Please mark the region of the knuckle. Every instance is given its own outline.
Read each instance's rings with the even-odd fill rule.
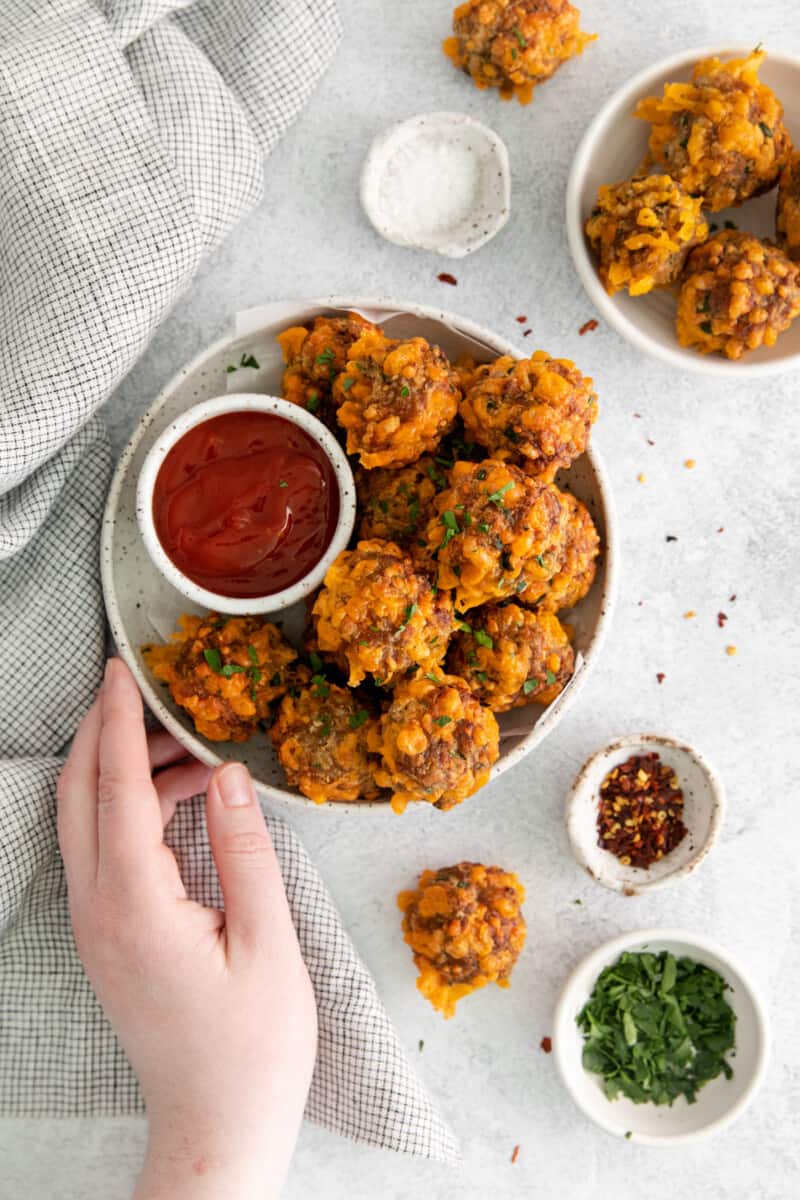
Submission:
[[[240,832],[225,835],[222,841],[222,850],[225,855],[237,859],[247,861],[260,862],[272,853],[271,842],[266,834],[257,832]]]

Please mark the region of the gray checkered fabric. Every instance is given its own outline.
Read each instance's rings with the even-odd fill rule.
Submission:
[[[98,565],[99,525],[112,462],[97,409],[129,368],[202,259],[259,197],[265,156],[305,102],[336,47],[339,31],[335,0],[14,0],[0,5],[0,512],[0,1114],[8,1116],[113,1116],[142,1110],[137,1083],[88,985],[74,950],[55,833],[54,788],[64,750],[101,679],[105,634]],[[456,1143],[415,1076],[321,879],[289,826],[269,817],[301,944],[315,985],[320,1017],[320,1051],[307,1109],[309,1118],[366,1143],[447,1161],[457,1158]],[[204,826],[202,798],[180,807],[167,832],[191,895],[207,905],[222,903]]]

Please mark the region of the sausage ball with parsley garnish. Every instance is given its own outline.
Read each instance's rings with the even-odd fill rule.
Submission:
[[[461,998],[489,983],[505,988],[509,987],[509,977],[525,943],[526,927],[521,908],[526,893],[517,876],[494,866],[463,862],[454,866],[421,872],[416,889],[400,893],[397,903],[404,915],[402,924],[405,940],[412,950],[419,973],[417,987],[425,998],[447,1018],[452,1017]]]
[[[369,469],[384,467],[399,468],[416,461],[422,454],[433,452],[442,438],[453,426],[461,394],[456,373],[443,352],[420,337],[399,341],[387,338],[378,330],[366,332],[351,348],[349,360],[333,386],[338,422],[347,434],[347,452],[358,456],[362,467]]]
[[[397,684],[390,705],[369,735],[369,748],[382,759],[374,774],[378,785],[393,791],[392,808],[401,813],[409,802],[425,801],[442,810],[450,809],[474,793],[488,781],[491,767],[499,755],[499,730],[493,713],[476,699],[463,679],[436,671],[419,671]]]
[[[790,259],[800,262],[800,151],[793,151],[781,175],[778,190],[776,213],[776,228],[779,243]]]
[[[562,559],[558,570],[549,583],[548,590],[538,603],[540,608],[555,612],[574,607],[588,594],[594,581],[596,570],[596,562],[600,547],[599,535],[589,512],[585,505],[570,493],[562,492],[560,496],[562,511]]]
[[[690,82],[666,83],[662,97],[649,97],[640,101],[634,113],[651,124],[646,163],[671,176],[690,195],[702,198],[704,208],[715,213],[774,187],[791,150],[790,136],[782,121],[783,107],[769,87],[758,80],[758,70],[765,57],[764,52],[755,52],[744,59],[722,62],[714,57],[695,64]]]
[[[368,749],[368,733],[377,720],[353,690],[332,684],[321,677],[311,685],[284,696],[270,734],[288,783],[316,803],[372,799],[379,795],[373,773],[374,760]]]
[[[345,368],[351,347],[366,330],[378,330],[375,326],[357,313],[350,313],[345,317],[317,316],[309,326],[292,327],[277,335],[286,365],[282,383],[283,397],[316,414],[339,433],[331,397],[334,378]]]
[[[566,0],[468,0],[456,7],[453,16],[454,36],[445,40],[444,49],[455,65],[471,77],[478,88],[498,88],[504,100],[516,95],[520,103],[529,104],[536,85],[545,81],[567,60],[583,52],[584,46],[595,37],[580,31],[580,11]]]
[[[777,247],[745,233],[727,230],[717,234],[690,255],[680,291],[676,327],[680,344],[705,353],[721,352],[731,359],[738,359],[747,351],[774,344],[779,336],[800,313],[800,268]]]
[[[708,236],[708,226],[701,213],[702,201],[692,197],[667,175],[663,174],[634,179],[600,187],[596,206],[586,224],[586,235],[598,260],[598,273],[610,296],[624,289],[632,296],[643,295],[655,288],[669,286],[677,280],[689,251]]]
[[[544,351],[536,351],[531,358],[519,360],[504,356],[477,369],[473,383],[463,400],[460,411],[467,436],[485,446],[492,458],[512,462],[531,475],[551,482],[559,468],[568,467],[586,448],[591,427],[598,414],[597,398],[590,378],[583,376],[569,360],[552,358]]]
[[[356,473],[356,482],[360,520],[358,528],[358,538],[389,540],[416,554],[421,548],[419,542],[432,511],[432,502],[437,493],[449,484],[444,467],[435,462],[433,456],[424,456],[414,463],[398,470],[379,468],[369,471],[359,468]]]
[[[451,485],[435,498],[436,515],[430,519],[424,535],[430,553],[437,558],[439,587],[455,589],[455,608],[461,612],[487,602],[522,595],[532,604],[546,592],[549,581],[562,566],[562,510],[557,488],[530,477],[511,464],[488,459],[481,463],[456,463],[450,473]]]
[[[180,628],[169,644],[143,647],[144,659],[156,679],[167,684],[173,700],[190,714],[198,733],[212,741],[244,742],[256,732],[259,722],[269,719],[271,705],[290,689],[307,681],[310,672],[299,663],[297,652],[274,625],[257,616],[225,617],[212,613],[205,618],[189,615],[180,617]]]
[[[427,672],[436,669],[443,659],[454,622],[452,603],[448,593],[434,589],[429,574],[398,546],[390,542],[373,540],[359,542],[354,550],[342,552],[331,565],[311,611],[314,633],[319,653],[332,657],[349,676],[349,684],[354,687],[368,676],[379,686],[390,686],[414,665]]]
[[[487,605],[468,614],[469,620],[459,622],[448,653],[447,664],[449,670],[463,678],[480,701],[497,713],[532,703],[548,704],[561,692],[573,673],[574,655],[566,633],[555,615],[545,611],[531,611],[512,603],[504,606]]]

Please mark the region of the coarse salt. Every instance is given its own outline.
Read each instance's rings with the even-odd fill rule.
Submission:
[[[384,173],[380,183],[380,201],[389,222],[411,238],[415,236],[432,237],[457,228],[465,223],[480,203],[483,167],[481,159],[467,143],[438,133],[400,145],[385,165]]]

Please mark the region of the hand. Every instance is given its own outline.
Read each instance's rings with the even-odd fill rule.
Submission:
[[[77,947],[89,979],[139,1078],[149,1117],[148,1150],[136,1193],[138,1200],[271,1197],[279,1192],[293,1150],[312,1073],[316,1046],[316,1013],[312,987],[299,950],[278,865],[249,774],[241,764],[227,764],[210,774],[163,732],[146,738],[140,694],[125,664],[111,659],[99,696],[79,728],[58,785],[58,827]],[[179,802],[207,786],[206,811],[209,838],[225,901],[225,914],[188,900],[174,856],[163,841],[163,828]]]

